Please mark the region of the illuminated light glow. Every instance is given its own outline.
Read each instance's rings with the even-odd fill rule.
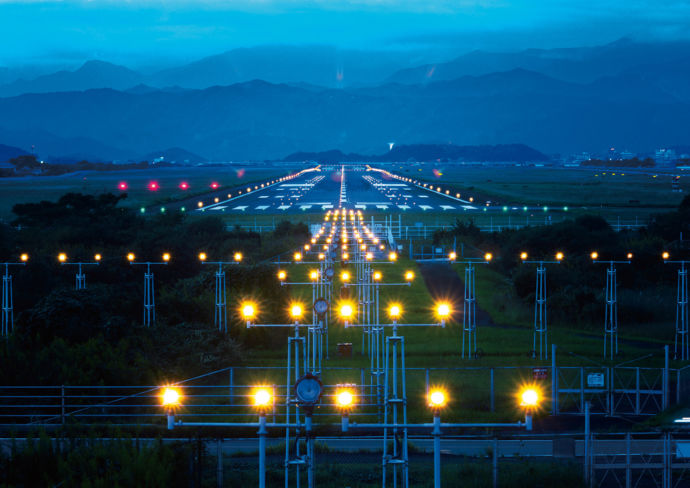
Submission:
[[[345,389],[346,390],[341,390],[336,393],[336,401],[337,405],[341,408],[350,408],[354,403],[355,398],[353,393],[349,390]]]
[[[343,253],[342,255],[342,259],[347,260],[349,260],[349,254],[347,253]]]
[[[150,181],[148,185],[148,189],[151,191],[157,191],[160,187],[157,181]]]
[[[442,318],[447,318],[450,314],[450,306],[446,303],[442,303],[437,305],[436,310],[437,315]]]
[[[540,399],[540,395],[537,389],[533,388],[526,388],[521,392],[520,397],[520,405],[524,407],[531,408],[538,406]]]
[[[434,390],[429,393],[428,402],[429,400],[429,406],[433,408],[443,408],[446,404],[447,400],[444,392],[440,390]]]
[[[185,190],[189,189],[189,185],[186,181],[182,181],[181,183],[180,181],[179,187],[181,190]]]
[[[233,258],[235,262],[239,262],[242,261],[243,257],[242,253],[240,252],[235,252]]]
[[[396,261],[397,259],[397,253],[393,252],[390,252],[388,256],[389,260],[392,261]]]
[[[380,250],[384,250],[385,246],[384,244],[381,244],[379,247]]]
[[[558,252],[555,257],[558,262],[564,258],[564,254],[562,252]]]
[[[94,260],[97,261],[97,262],[102,260],[102,255],[100,254],[95,254],[94,256]]]
[[[168,262],[171,258],[171,255],[168,253],[164,253],[162,256],[162,258],[164,262]]]
[[[522,252],[520,255],[520,259],[525,260],[528,258],[528,253],[526,252]]]
[[[449,260],[456,260],[457,256],[456,252],[451,252],[449,255]]]
[[[200,201],[197,203],[197,207],[201,208],[202,206],[203,208],[203,203],[204,202]]]
[[[665,261],[666,260],[670,258],[670,253],[665,251],[665,252],[662,253],[662,257]]]
[[[400,317],[401,313],[401,306],[397,304],[392,304],[389,308],[388,312],[390,317],[394,319],[396,319]]]
[[[626,257],[628,258],[626,259],[631,259],[635,256],[632,255],[634,254],[630,252],[628,253],[627,253]]]
[[[373,258],[373,254],[371,252],[367,252],[365,256],[366,260],[372,260]]]
[[[271,406],[272,401],[272,395],[269,389],[264,387],[260,387],[255,390],[253,394],[253,402],[255,407],[263,408]]]
[[[302,254],[298,252],[294,253],[294,257],[293,255],[295,261],[301,261],[302,259]]]
[[[494,258],[493,257],[492,253],[486,253],[484,256],[485,261],[490,261]]]
[[[67,255],[64,253],[60,253],[59,252],[58,259],[61,262],[65,262],[67,259]]]
[[[163,406],[168,407],[172,407],[179,406],[181,399],[181,395],[179,391],[175,388],[170,387],[166,387],[163,391],[161,398],[161,402]]]
[[[318,255],[318,259],[320,260],[324,260],[325,258],[325,254],[323,253],[319,253]]]
[[[414,278],[414,272],[412,271],[407,271],[405,274],[405,280],[408,281],[412,281]]]
[[[310,279],[314,281],[318,280],[319,276],[319,274],[318,270],[312,270],[310,273]]]
[[[310,245],[309,244],[305,244],[304,247],[304,249],[308,251],[310,249]]]
[[[128,185],[127,183],[123,181],[118,184],[118,189],[122,191],[124,191],[128,189]]]
[[[136,257],[134,253],[128,253],[127,256],[127,260],[131,262],[135,260]]]
[[[207,260],[207,254],[203,252],[201,252],[200,254],[199,252],[198,259],[203,262]]]
[[[373,274],[373,279],[376,281],[380,281],[382,278],[382,273],[379,271],[375,271]]]
[[[316,244],[317,239],[315,238],[313,238],[310,240],[312,244]]]
[[[212,189],[216,189],[220,187],[219,183],[215,182],[212,182],[210,185],[210,186]]]
[[[214,198],[214,203],[219,203],[219,198],[217,197]]]
[[[598,254],[599,253],[595,251],[591,253],[590,256],[592,260],[597,260],[599,256]]]
[[[342,281],[346,282],[350,280],[350,273],[347,271],[343,271],[340,276],[341,276],[341,281]]]
[[[301,317],[303,313],[303,309],[301,305],[299,304],[293,304],[290,309],[290,313],[291,317],[296,319]]]
[[[347,319],[352,317],[353,313],[353,309],[351,305],[349,304],[343,304],[340,308],[340,316],[343,318]]]
[[[287,278],[287,274],[286,271],[282,270],[280,270],[277,274],[279,280],[283,281]]]
[[[250,303],[246,303],[242,306],[242,310],[241,308],[243,318],[248,320],[251,319],[255,317],[256,312],[254,304]]]

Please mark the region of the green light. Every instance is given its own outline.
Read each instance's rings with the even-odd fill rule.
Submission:
[[[528,211],[528,207],[526,206],[524,206],[523,209],[523,211]]]
[[[506,206],[505,207],[504,205],[503,210],[505,213],[508,209],[508,207]]]
[[[484,206],[483,211],[486,212],[487,210],[486,206],[485,208]]]
[[[140,213],[145,213],[145,208],[143,207],[140,208]]]
[[[545,212],[548,211],[548,207],[546,206],[544,206],[543,209]]]
[[[567,212],[568,211],[568,207],[566,206],[562,208],[564,209],[563,210]]]
[[[164,213],[166,209],[164,208],[166,207],[161,207],[161,210],[160,208],[161,213]]]
[[[186,208],[185,207],[181,207],[181,211],[184,212],[186,211]]]

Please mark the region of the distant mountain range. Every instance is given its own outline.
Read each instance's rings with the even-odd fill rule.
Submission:
[[[18,156],[29,154],[22,149],[15,147],[0,144],[0,162],[8,161],[10,159],[15,158]]]
[[[287,162],[314,161],[321,163],[361,162],[396,162],[413,161],[426,162],[430,161],[471,162],[535,162],[548,161],[549,157],[534,149],[522,144],[499,145],[461,146],[446,144],[417,144],[396,146],[388,152],[377,155],[362,155],[351,153],[346,154],[338,150],[333,150],[313,153],[307,152],[296,152],[282,159]]]
[[[413,61],[397,54],[343,52],[324,47],[271,47],[236,50],[147,76],[120,66],[93,60],[74,72],[65,71],[0,86],[0,105],[0,142],[19,147],[36,146],[38,154],[84,159],[135,159],[164,148],[178,148],[208,160],[278,159],[306,148],[317,152],[336,147],[347,153],[382,154],[390,141],[402,145],[429,144],[468,146],[522,143],[546,153],[600,151],[611,146],[635,152],[650,152],[656,148],[688,144],[690,118],[690,42],[645,44],[624,40],[604,46],[572,49],[528,50],[517,53],[473,52],[448,62],[407,69]]]

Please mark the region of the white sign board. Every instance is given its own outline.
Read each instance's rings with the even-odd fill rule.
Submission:
[[[598,387],[603,388],[605,384],[604,373],[589,373],[587,376],[587,387]]]

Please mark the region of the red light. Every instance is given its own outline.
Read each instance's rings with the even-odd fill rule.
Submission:
[[[128,189],[128,186],[126,182],[120,182],[118,185],[118,189],[123,191]]]
[[[179,188],[183,190],[187,190],[189,188],[189,184],[186,182],[184,181],[179,184]]]
[[[159,188],[159,184],[155,181],[153,181],[148,184],[148,189],[151,191],[157,191]]]
[[[220,185],[216,182],[212,182],[211,185],[210,185],[212,189],[217,189],[219,186]]]

